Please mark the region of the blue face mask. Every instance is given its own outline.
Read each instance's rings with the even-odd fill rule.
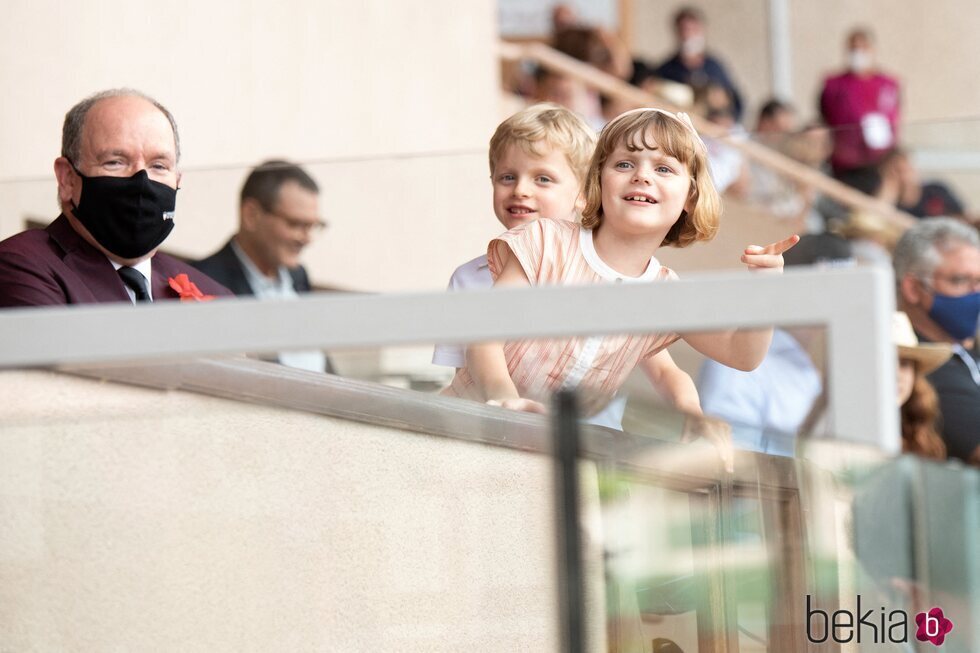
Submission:
[[[935,293],[933,303],[928,315],[955,340],[960,341],[972,338],[976,335],[980,313],[980,291],[956,297]]]

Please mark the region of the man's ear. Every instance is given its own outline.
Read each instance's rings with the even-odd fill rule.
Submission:
[[[917,306],[923,304],[923,299],[924,289],[920,280],[911,274],[907,274],[899,281],[899,291],[903,300],[908,304],[913,306]]]
[[[256,199],[252,198],[247,198],[242,201],[240,208],[240,224],[241,230],[251,233],[256,230],[261,219],[262,207]]]
[[[72,201],[76,194],[76,190],[80,190],[81,179],[77,175],[68,159],[64,157],[57,157],[54,162],[54,170],[58,186],[58,196],[62,207],[66,206],[70,206]]]

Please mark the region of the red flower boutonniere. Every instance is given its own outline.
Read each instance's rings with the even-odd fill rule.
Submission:
[[[168,278],[169,285],[179,296],[181,301],[208,301],[214,299],[214,295],[204,295],[196,285],[190,281],[187,274],[182,273],[174,277]]]

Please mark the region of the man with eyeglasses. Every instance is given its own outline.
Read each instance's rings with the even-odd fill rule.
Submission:
[[[238,232],[217,252],[193,265],[231,290],[235,295],[277,300],[293,299],[312,290],[307,273],[300,263],[300,253],[327,224],[320,218],[319,189],[312,177],[299,166],[284,160],[270,160],[262,163],[251,171],[244,183],[240,195]],[[314,351],[280,352],[278,361],[291,367],[316,371],[333,371],[330,362],[322,352]]]
[[[897,245],[894,257],[899,309],[907,313],[921,341],[950,342],[955,352],[951,359],[928,377],[939,395],[942,418],[942,433],[950,455],[980,466],[980,354],[977,343],[978,318],[980,314],[980,238],[976,228],[950,218],[925,219],[906,232]]]

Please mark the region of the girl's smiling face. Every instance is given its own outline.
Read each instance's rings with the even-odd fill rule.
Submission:
[[[603,223],[609,229],[623,235],[648,235],[659,234],[665,236],[687,207],[691,194],[692,180],[688,167],[672,156],[665,154],[649,129],[641,142],[652,147],[631,150],[624,140],[608,156],[600,174]]]

